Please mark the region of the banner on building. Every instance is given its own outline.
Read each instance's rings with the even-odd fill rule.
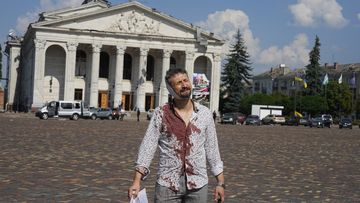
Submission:
[[[202,104],[206,106],[209,106],[210,98],[210,81],[209,81],[204,73],[194,73],[193,76],[193,100]]]

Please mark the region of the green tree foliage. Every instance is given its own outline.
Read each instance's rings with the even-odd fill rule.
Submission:
[[[313,48],[309,54],[309,62],[311,63],[306,66],[306,76],[305,76],[308,87],[306,93],[309,95],[317,95],[321,93],[322,78],[321,78],[323,74],[323,70],[321,68],[319,63],[320,59],[320,45],[321,47],[320,41],[318,35],[317,37],[316,35],[315,44]]]
[[[221,88],[221,96],[220,101],[221,103],[220,108],[222,112],[233,112],[239,111],[241,98],[244,96],[244,87],[245,83],[250,84],[251,72],[252,71],[251,64],[249,59],[250,57],[247,52],[247,48],[244,43],[240,30],[238,30],[235,36],[235,44],[230,47],[230,53],[227,57],[222,74],[221,81],[222,81]]]
[[[339,84],[335,81],[330,81],[328,85],[326,87],[325,93],[326,101],[328,105],[330,114],[338,117],[342,115],[347,115],[351,113],[352,105],[352,96],[351,91],[348,85],[343,83]]]
[[[251,108],[253,104],[258,105],[268,105],[273,103],[273,100],[271,96],[266,94],[258,93],[255,94],[246,96],[241,100],[240,105],[240,112],[245,113],[243,114],[250,115],[251,113]]]
[[[247,115],[251,114],[251,107],[253,104],[258,105],[273,105],[284,106],[284,114],[288,114],[293,110],[288,107],[291,107],[291,102],[290,98],[286,95],[279,93],[275,93],[271,95],[264,94],[260,93],[255,93],[257,94],[245,96],[241,101],[240,104],[240,112],[241,112]]]
[[[301,101],[299,102],[300,108],[303,111],[301,112],[306,112],[312,116],[328,112],[328,106],[326,102],[325,98],[319,95],[314,96],[308,95],[304,96],[303,95],[300,99]]]

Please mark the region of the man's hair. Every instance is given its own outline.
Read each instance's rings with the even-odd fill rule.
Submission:
[[[167,83],[170,85],[170,81],[169,81],[171,77],[173,77],[175,75],[181,73],[179,74],[184,74],[188,75],[186,70],[185,69],[177,68],[173,68],[175,69],[170,69],[166,72],[165,81]]]

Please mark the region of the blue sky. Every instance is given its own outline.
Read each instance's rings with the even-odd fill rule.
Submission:
[[[321,46],[321,64],[338,62],[342,64],[353,63],[360,63],[360,0],[258,0],[254,1],[248,0],[142,0],[138,1],[146,6],[154,8],[186,22],[201,26],[205,30],[213,32],[230,43],[238,27],[242,33],[251,58],[253,73],[256,75],[280,64],[284,64],[293,69],[303,67],[308,64],[308,54],[314,45],[315,35],[319,35]],[[84,0],[2,0],[0,10],[1,16],[0,39],[3,49],[9,29],[14,29],[18,35],[22,35],[29,23],[37,20],[37,14],[41,12],[80,5]],[[126,2],[126,0],[109,0],[114,5]]]

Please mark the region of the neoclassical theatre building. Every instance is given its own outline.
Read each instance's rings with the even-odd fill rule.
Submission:
[[[93,107],[117,107],[120,103],[125,110],[132,110],[137,107],[142,111],[158,106],[168,101],[168,93],[164,80],[165,72],[171,68],[182,68],[187,70],[191,78],[194,73],[205,74],[210,83],[209,106],[210,110],[218,110],[222,47],[224,42],[212,33],[206,32],[193,25],[182,21],[135,1],[130,1],[122,4],[110,6],[107,1],[99,0],[86,0],[79,7],[41,13],[38,21],[30,24],[26,33],[22,38],[16,37],[11,38],[7,43],[6,51],[8,56],[8,80],[7,102],[14,109],[30,108],[34,109],[52,100],[80,100]]]

